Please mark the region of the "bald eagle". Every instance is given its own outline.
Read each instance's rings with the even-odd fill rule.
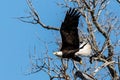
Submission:
[[[90,55],[91,49],[91,47],[89,43],[87,42],[79,42],[78,27],[79,20],[80,14],[80,12],[74,8],[72,9],[71,7],[67,12],[64,20],[61,25],[60,32],[62,40],[62,46],[60,50],[60,51],[52,53],[59,57],[65,58],[72,59],[80,63],[81,65],[82,63],[82,59],[78,56],[86,56]]]

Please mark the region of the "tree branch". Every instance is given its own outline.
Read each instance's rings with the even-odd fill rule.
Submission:
[[[41,21],[39,16],[37,12],[37,10],[36,12],[32,4],[31,0],[27,0],[27,3],[30,10],[30,16],[26,17],[19,17],[18,19],[23,22],[28,23],[34,24],[38,24],[42,27],[49,30],[54,30],[59,31],[60,29],[56,27],[51,26],[47,26],[42,22]],[[29,20],[29,21],[25,19],[31,19],[33,20]]]
[[[80,71],[76,71],[75,75],[75,79],[77,79],[77,77],[81,78],[83,80],[97,80],[93,78],[94,77],[86,73],[84,73]]]
[[[116,61],[110,61],[112,62],[107,62],[105,63],[101,66],[96,69],[95,70],[92,75],[95,76],[95,74],[103,68],[109,65],[114,63]]]

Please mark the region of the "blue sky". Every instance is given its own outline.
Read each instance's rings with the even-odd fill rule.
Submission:
[[[16,19],[18,17],[24,16],[28,15],[29,10],[25,0],[2,0],[0,3],[0,41],[0,80],[37,80],[41,78],[39,77],[44,77],[43,79],[45,78],[44,73],[34,74],[26,76],[25,77],[25,73],[27,73],[29,67],[29,51],[31,51],[31,54],[35,45],[40,46],[37,48],[41,48],[43,47],[39,45],[41,44],[37,37],[39,34],[39,37],[42,37],[42,40],[47,40],[51,39],[52,34],[48,36],[43,36],[46,35],[47,35],[51,32],[46,32],[46,30],[41,29],[39,25],[35,25],[24,23]],[[63,12],[57,14],[57,13],[54,12],[60,11],[60,8],[55,10],[56,9],[52,8],[56,6],[55,0],[51,3],[55,3],[51,5],[50,1],[44,0],[45,1],[41,0],[41,3],[37,3],[38,1],[39,0],[35,0],[35,6],[39,7],[40,8],[36,8],[40,11],[42,18],[41,16],[42,20],[44,18],[43,22],[47,23],[54,26],[58,26],[59,24],[54,24],[54,22],[57,23],[56,22],[61,20],[61,16],[60,18],[57,16],[55,17],[53,16],[58,15],[59,15]],[[50,19],[54,17],[54,21]],[[47,8],[44,4],[48,5]],[[52,9],[54,10],[51,10]]]
[[[32,26],[30,29],[30,25],[25,25],[27,24],[22,23],[16,19],[14,18],[17,17],[24,15],[24,10],[26,10],[26,1],[24,0],[11,0],[13,1],[7,0],[5,0],[0,2],[0,18],[1,16],[0,23],[0,55],[0,64],[1,62],[0,69],[0,79],[3,80],[31,80],[30,77],[28,77],[24,76],[25,71],[23,71],[27,66],[29,62],[28,55],[28,49],[32,42],[35,42],[35,39],[33,35],[34,35],[34,30]]]
[[[41,76],[42,77],[45,77],[41,79],[47,80],[46,76],[42,76],[46,74],[42,73],[32,74],[33,75],[26,76],[23,74],[27,73],[27,69],[29,68],[29,59],[28,54],[29,56],[29,50],[32,52],[35,45],[39,47],[38,48],[42,49],[42,46],[39,45],[42,44],[38,39],[37,36],[39,35],[40,39],[48,41],[49,40],[53,40],[54,38],[52,33],[55,33],[51,31],[47,31],[43,29],[41,29],[39,25],[34,25],[21,22],[15,18],[18,17],[24,16],[28,14],[29,10],[26,3],[26,0],[2,0],[0,3],[0,80],[39,80]],[[63,18],[64,14],[64,10],[56,5],[57,0],[35,0],[34,4],[41,16],[41,20],[46,24],[54,26],[60,26],[60,23],[57,22],[60,22]],[[119,6],[118,3],[116,7],[115,5],[109,7],[115,8],[116,13],[117,12],[120,11],[120,4]],[[41,51],[40,49],[39,52]],[[118,8],[119,10],[117,10]],[[48,36],[49,34],[49,38]]]

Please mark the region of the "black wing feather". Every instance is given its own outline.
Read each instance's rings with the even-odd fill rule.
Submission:
[[[60,31],[62,39],[62,46],[61,51],[66,50],[72,50],[80,48],[79,47],[79,42],[78,29],[77,30],[79,20],[80,14],[77,10],[74,9],[76,8],[72,9],[70,7],[69,11],[67,11],[65,18],[61,26]]]

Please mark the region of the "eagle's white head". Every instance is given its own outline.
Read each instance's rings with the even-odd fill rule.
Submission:
[[[58,51],[60,52],[54,52],[53,54],[59,57],[62,57],[63,54],[62,51]]]

